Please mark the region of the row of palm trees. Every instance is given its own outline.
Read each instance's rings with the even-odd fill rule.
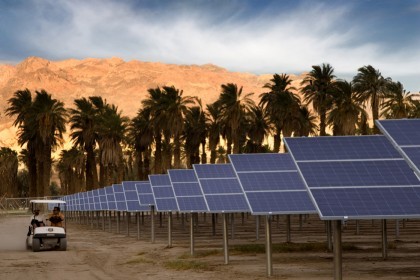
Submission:
[[[183,91],[172,86],[150,88],[141,108],[133,119],[125,118],[117,107],[98,96],[76,99],[72,109],[66,110],[61,102],[54,99],[46,91],[36,91],[34,99],[29,90],[17,91],[9,101],[8,115],[16,117],[14,124],[19,128],[19,144],[26,147],[21,153],[21,158],[27,167],[30,179],[29,196],[48,195],[52,161],[50,152],[62,142],[62,137],[66,130],[66,120],[70,123],[70,136],[74,145],[70,150],[62,150],[57,165],[63,194],[98,188],[126,180],[142,180],[152,173],[164,173],[167,169],[190,167],[196,163],[213,163],[226,161],[226,155],[231,153],[280,151],[281,137],[296,136],[327,135],[327,128],[334,135],[347,135],[377,133],[376,127],[370,128],[366,110],[369,105],[374,120],[380,117],[391,118],[420,117],[420,102],[414,98],[415,94],[406,93],[401,83],[382,77],[381,73],[370,65],[359,68],[357,74],[351,82],[337,79],[332,66],[328,64],[314,66],[303,80],[299,89],[292,87],[292,81],[287,74],[274,74],[271,80],[264,86],[265,92],[261,94],[258,104],[253,101],[251,93],[244,93],[242,88],[232,83],[222,84],[219,97],[215,102],[204,107],[198,97],[184,96]],[[273,137],[273,148],[265,143],[269,135]],[[312,107],[318,116],[311,114]],[[298,96],[299,91],[303,96],[303,100]]]

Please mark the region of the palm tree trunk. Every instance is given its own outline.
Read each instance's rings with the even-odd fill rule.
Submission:
[[[280,149],[281,141],[281,131],[279,130],[278,132],[274,134],[273,139],[274,137],[274,145],[273,149],[274,153],[279,153]]]
[[[154,172],[155,174],[159,174],[163,173],[162,166],[162,136],[159,131],[159,133],[156,133],[154,137],[155,137],[155,144],[156,142],[155,151],[155,159]]]
[[[38,192],[37,189],[37,163],[35,155],[35,151],[33,147],[32,146],[32,141],[30,141],[27,146],[28,150],[28,162],[29,184],[29,197],[36,197]]]
[[[320,136],[324,136],[328,135],[326,133],[326,114],[325,109],[321,109],[320,114]]]
[[[372,97],[372,102],[371,106],[372,108],[373,126],[373,130],[374,134],[380,134],[380,132],[376,125],[375,120],[378,120],[379,118],[379,97],[378,99],[376,92]]]
[[[207,156],[205,147],[206,143],[204,140],[201,144],[202,147],[201,162],[203,164],[207,163]]]
[[[99,188],[98,176],[96,166],[96,161],[95,157],[96,157],[94,150],[92,146],[87,146],[85,149],[87,154],[86,167],[86,190],[90,190]]]
[[[137,163],[137,178],[141,180],[144,178],[144,165],[143,156],[143,152],[139,151],[138,150],[136,159]]]
[[[51,173],[52,165],[51,152],[52,150],[51,145],[48,140],[48,142],[45,146],[45,151],[43,155],[44,159],[44,168],[43,173],[44,171],[43,177],[44,196],[49,196],[51,195],[50,190],[50,185]]]
[[[151,174],[150,165],[151,152],[151,148],[149,147],[147,147],[145,152],[144,153],[144,170],[143,177],[140,179],[146,180],[148,179],[148,175]]]
[[[217,154],[215,149],[212,149],[210,153],[210,162],[211,164],[215,164],[216,162],[216,160]]]
[[[174,167],[175,169],[179,169],[181,165],[181,159],[180,136],[178,135],[177,134],[174,138]]]

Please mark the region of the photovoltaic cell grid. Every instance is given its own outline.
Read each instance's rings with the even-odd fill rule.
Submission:
[[[124,190],[123,189],[122,184],[113,184],[112,186],[114,193],[116,206],[116,210],[121,211],[125,211],[127,210],[127,206],[125,200]]]
[[[106,195],[105,189],[104,188],[100,188],[99,190],[98,188],[98,191],[100,203],[101,207],[100,205],[101,210],[108,210],[108,205]]]
[[[137,193],[136,184],[137,183],[139,183],[139,181],[122,181],[122,186],[125,198],[126,206],[127,211],[130,212],[149,211],[150,210],[149,206],[145,205],[141,205],[139,201],[139,197]]]
[[[165,174],[160,174],[158,175],[149,175],[149,179],[154,197],[155,198],[156,210],[160,212],[165,211],[178,211],[178,207],[170,180],[169,175]]]
[[[208,208],[212,213],[245,212],[249,212],[250,210],[245,198],[245,196],[239,183],[231,164],[194,164],[193,167],[197,178],[198,178],[200,186],[205,198]]]
[[[168,170],[168,174],[171,181],[172,186],[178,207],[180,212],[208,212],[208,208],[196,176],[194,170],[180,169],[174,170]]]
[[[108,210],[117,210],[115,199],[113,187],[111,186],[107,186],[109,187],[105,187],[106,199],[107,197]]]
[[[418,179],[401,156],[384,136],[347,136],[340,137],[285,138],[285,143],[296,164],[320,215],[321,219],[329,220],[344,219],[374,219],[416,217],[420,216],[420,183]]]
[[[141,205],[146,205],[148,206],[155,205],[155,201],[151,186],[149,181],[143,181],[135,184],[137,193],[139,198],[139,201]]]
[[[401,119],[399,120],[380,120],[376,121],[377,126],[391,142],[406,160],[420,178],[420,119]]]
[[[97,211],[101,210],[101,207],[99,197],[99,190],[97,189],[95,189],[91,192],[93,192],[94,204],[94,210]]]
[[[306,188],[297,170],[297,168],[289,154],[230,154],[229,158],[236,173],[247,200],[252,213],[257,215],[270,214],[297,214],[316,213],[316,210],[310,198]]]

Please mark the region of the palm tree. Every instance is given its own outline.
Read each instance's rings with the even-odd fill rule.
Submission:
[[[332,108],[328,115],[327,124],[331,126],[333,131],[333,135],[354,135],[356,131],[356,124],[358,123],[359,117],[363,115],[367,118],[367,114],[361,106],[361,102],[358,98],[352,83],[350,82],[340,80],[336,82],[335,89],[331,94],[332,100]]]
[[[90,99],[82,98],[74,100],[75,109],[70,109],[70,125],[71,131],[70,137],[75,145],[84,149],[87,156],[85,170],[86,168],[86,190],[91,190],[99,187],[98,177],[96,165],[96,158],[95,149],[98,139],[98,134],[96,130],[97,125],[95,122],[97,111]]]
[[[185,140],[185,148],[184,148],[186,156],[187,167],[192,169],[192,164],[196,164],[200,163],[200,146],[204,141],[204,146],[206,142],[206,135],[207,133],[205,121],[205,115],[203,111],[201,106],[193,106],[186,111],[184,130],[182,139]],[[205,147],[203,149],[203,153],[201,162],[203,162],[205,156],[206,158]],[[201,105],[201,101],[197,102]]]
[[[245,116],[251,109],[255,105],[254,101],[250,98],[254,93],[248,93],[242,96],[242,87],[238,89],[237,85],[232,83],[231,83],[221,85],[222,90],[218,100],[217,101],[219,104],[221,111],[221,121],[229,131],[233,144],[233,153],[240,153],[240,135],[241,137],[240,125],[243,120]],[[229,148],[229,142],[228,144],[228,150]]]
[[[183,91],[175,88],[174,86],[168,87],[163,87],[164,93],[160,103],[161,117],[163,117],[165,121],[164,131],[167,130],[173,138],[174,148],[174,169],[180,168],[181,160],[181,143],[180,138],[183,131],[184,121],[185,115],[188,110],[188,105],[195,103],[193,97],[188,96],[182,97]]]
[[[153,142],[154,128],[152,123],[150,110],[140,109],[138,112],[136,117],[132,119],[130,124],[128,128],[128,138],[135,151],[136,162],[137,168],[137,177],[141,180],[145,180],[150,173],[151,146]]]
[[[66,130],[66,121],[68,114],[64,107],[64,103],[52,98],[53,97],[44,90],[36,91],[36,96],[30,110],[30,117],[27,123],[29,127],[34,128],[33,132],[36,139],[36,152],[38,176],[38,190],[40,191],[39,195],[44,196],[50,194],[50,180],[52,165],[51,154],[54,149],[63,142],[63,134]]]
[[[412,106],[408,116],[410,118],[420,118],[420,101],[418,100],[413,100],[412,102]]]
[[[407,118],[412,110],[413,106],[414,106],[413,101],[413,97],[418,96],[418,94],[407,92],[404,89],[403,85],[399,82],[394,82],[390,81],[387,85],[386,91],[384,97],[384,102],[382,105],[383,110],[381,116],[388,118],[396,119]]]
[[[304,96],[304,100],[307,104],[311,103],[314,109],[318,114],[320,118],[320,136],[326,136],[326,120],[327,112],[331,105],[331,92],[334,87],[334,81],[335,75],[333,74],[334,68],[329,64],[324,64],[321,66],[312,66],[312,70],[305,77],[301,83],[302,86],[301,91]]]
[[[35,98],[32,102],[32,96],[30,91],[27,89],[23,91],[17,91],[12,98],[8,100],[9,107],[6,111],[7,115],[12,116],[17,116],[14,124],[19,127],[18,141],[21,146],[26,144],[27,148],[27,164],[30,176],[30,196],[43,196],[49,194],[50,177],[52,164],[51,155],[52,150],[57,146],[62,143],[62,136],[66,129],[65,125],[67,114],[63,103],[53,99],[45,90],[37,91]]]
[[[114,105],[109,105],[104,102],[106,104],[101,112],[98,116],[98,126],[97,130],[98,134],[99,154],[101,173],[101,179],[100,186],[106,186],[113,182],[121,182],[123,179],[124,170],[122,146],[121,145],[124,139],[129,120],[127,117],[122,116],[122,112],[118,111],[118,107]]]
[[[210,163],[214,164],[216,161],[216,149],[220,142],[221,127],[220,122],[220,115],[221,113],[219,104],[216,101],[215,103],[209,104],[206,105],[207,112],[206,113],[206,125],[208,133],[209,142],[210,158]]]
[[[247,131],[248,137],[248,142],[252,143],[256,147],[257,151],[262,150],[264,138],[269,134],[270,127],[269,124],[269,119],[265,111],[261,106],[253,106],[251,110],[248,115],[248,123],[249,127]]]
[[[37,189],[37,171],[35,151],[35,137],[28,137],[34,134],[29,130],[33,129],[26,124],[30,117],[30,109],[32,105],[32,96],[31,92],[27,89],[24,90],[19,90],[14,93],[13,97],[8,100],[9,107],[6,110],[6,115],[11,116],[17,116],[13,124],[13,125],[18,127],[19,131],[18,138],[18,142],[20,146],[26,145],[28,149],[24,149],[26,157],[25,155],[26,160],[24,161],[27,167],[29,174],[29,188],[28,195],[31,197],[36,197],[38,192]]]
[[[379,133],[379,130],[376,126],[375,122],[379,117],[379,109],[385,95],[387,85],[391,79],[385,79],[377,69],[370,65],[364,66],[358,69],[358,74],[353,78],[354,88],[358,95],[361,101],[366,102],[370,102],[371,107],[374,126],[374,133]]]
[[[316,125],[317,120],[316,116],[312,114],[306,106],[301,106],[299,109],[299,114],[298,119],[296,124],[295,135],[296,136],[304,137],[308,137],[310,135],[316,135],[318,128],[317,123]]]
[[[266,83],[263,87],[269,89],[269,92],[263,93],[260,96],[260,102],[259,104],[264,110],[269,119],[274,131],[274,152],[279,152],[281,143],[281,135],[286,125],[290,127],[291,116],[296,116],[296,109],[299,107],[300,101],[299,97],[292,92],[297,89],[291,86],[292,81],[288,75],[284,74],[274,74],[272,79],[269,81],[272,83]]]
[[[82,150],[81,150],[76,147],[73,147],[69,150],[63,150],[61,151],[59,160],[57,164],[57,168],[59,176],[62,194],[71,194],[79,192],[85,190],[85,184],[86,184],[84,179],[85,175],[85,165],[86,158]]]
[[[9,148],[1,147],[0,150],[0,179],[2,183],[0,185],[0,196],[5,194],[9,197],[14,197],[18,195],[17,181],[18,169],[18,159],[17,152]]]

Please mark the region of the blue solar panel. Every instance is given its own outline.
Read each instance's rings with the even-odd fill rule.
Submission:
[[[241,187],[237,178],[229,178],[223,179],[219,178],[217,179],[200,179],[200,184],[202,188],[204,194],[222,194],[226,193],[227,194],[238,193],[243,195],[243,192]]]
[[[197,164],[193,166],[198,178],[202,179],[215,178],[235,178],[236,176],[235,172],[230,164]]]
[[[139,199],[140,204],[143,205],[149,205],[147,206],[155,205],[154,195],[153,194],[151,186],[149,181],[144,181],[136,184],[136,188]]]
[[[384,120],[376,121],[379,128],[393,144],[402,155],[406,159],[408,163],[414,170],[420,178],[420,119],[403,119],[401,120]]]
[[[184,212],[207,212],[208,210],[204,197],[196,176],[194,170],[176,169],[178,170],[168,170],[168,174],[173,188],[179,211]]]
[[[335,162],[299,162],[298,164],[301,171],[304,176],[305,180],[310,188],[323,187],[368,186],[392,186],[419,185],[420,182],[404,160],[388,160],[386,161],[349,161]]]
[[[395,142],[399,146],[420,146],[420,119],[402,119],[398,120],[380,120],[376,122],[381,130],[385,134],[391,137]]]
[[[336,137],[306,137],[287,138],[286,142],[288,149],[293,151],[293,158],[297,161],[301,161],[306,160],[310,161],[333,160],[345,160],[368,159],[387,159],[402,158],[389,141],[383,136],[376,135],[374,136],[366,136],[354,137],[350,136]]]
[[[158,175],[149,175],[149,179],[152,189],[153,194],[155,199],[156,209],[158,211],[178,211],[178,206],[176,201],[171,183],[168,175],[164,175],[160,174]]]
[[[105,187],[106,196],[108,205],[108,210],[117,210],[117,207],[115,201],[114,191],[112,186],[108,186],[110,187]]]
[[[97,210],[101,210],[101,207],[99,197],[99,193],[98,189],[94,189],[93,191],[94,203],[94,210],[99,211]]]
[[[384,136],[349,136],[347,137],[322,137],[300,138],[285,138],[285,143],[289,151],[295,160],[300,172],[317,208],[322,219],[341,219],[404,218],[405,216],[420,215],[420,207],[413,206],[420,203],[420,198],[416,195],[416,189],[420,189],[420,183],[418,179],[390,142],[383,144]],[[317,150],[321,142],[331,147],[321,150]],[[361,151],[356,151],[358,146]]]
[[[131,212],[142,211],[150,211],[149,206],[145,205],[141,205],[139,201],[139,196],[138,196],[136,187],[136,183],[140,183],[140,181],[123,181],[122,184],[123,189],[125,197],[127,211]]]
[[[124,192],[122,186],[122,184],[113,184],[112,187],[113,187],[116,205],[116,210],[121,211],[126,211],[127,209]]]
[[[301,190],[306,192],[306,188],[297,170],[290,172],[261,172],[253,173],[249,172],[243,173],[238,173],[238,176],[242,184],[244,191],[264,191],[287,190]]]
[[[108,210],[108,205],[106,195],[105,189],[103,188],[99,188],[101,189],[98,189],[100,204],[100,209],[103,210]]]
[[[358,219],[365,218],[369,219],[373,216],[377,216],[377,218],[391,218],[397,216],[404,217],[419,216],[420,210],[419,196],[417,190],[420,188],[402,187],[397,188],[351,188],[313,189],[312,193],[320,209],[322,209],[321,214],[331,219],[339,219],[345,217],[349,219],[356,218]],[[331,202],[334,202],[333,206]]]
[[[94,204],[93,191],[87,191],[88,205],[88,206],[87,210],[91,211],[95,210],[94,208]]]
[[[297,214],[314,213],[316,209],[311,201],[305,185],[298,172],[295,164],[289,154],[231,154],[229,158],[237,174],[241,186],[244,191],[252,213],[260,215],[265,214]]]
[[[209,210],[216,213],[225,212],[249,212],[249,207],[246,201],[245,196],[239,183],[233,168],[231,164],[204,164],[200,165],[196,163],[193,167],[199,181],[199,183]]]

